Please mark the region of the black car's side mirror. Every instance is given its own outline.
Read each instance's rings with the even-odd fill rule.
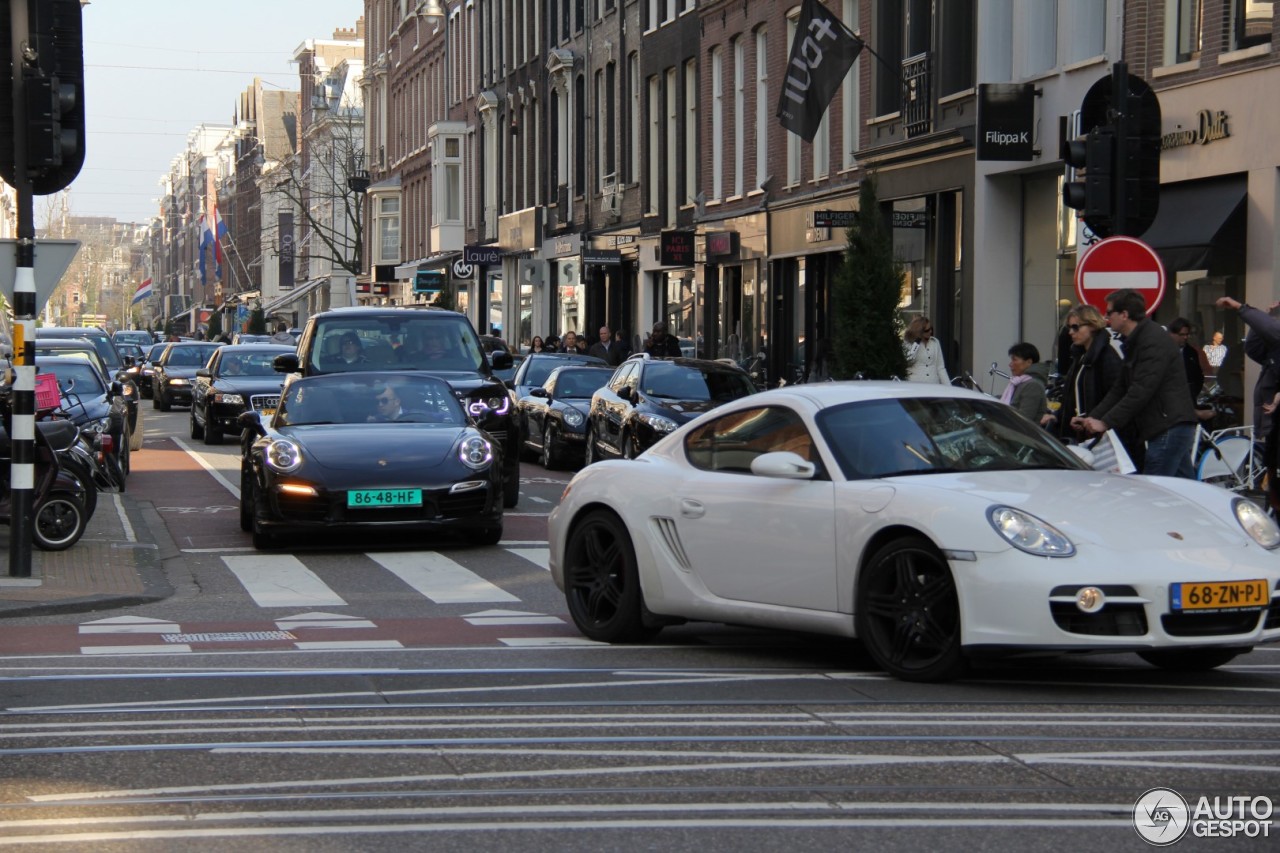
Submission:
[[[111,396],[119,396],[123,395],[123,385],[119,380],[111,382],[110,391]]]
[[[208,368],[203,367],[197,369],[195,375],[198,377],[203,377],[208,378],[212,375]]]
[[[500,370],[510,369],[513,365],[513,359],[511,353],[504,351],[495,351],[490,356],[491,369]]]
[[[261,416],[256,412],[251,410],[241,413],[237,421],[242,430],[248,431],[251,435],[260,436],[265,435],[265,429],[261,421]]]
[[[298,371],[299,367],[299,361],[296,353],[287,353],[276,356],[273,362],[273,367],[276,372],[285,373],[293,373]]]
[[[633,387],[628,389],[626,397],[630,404],[634,406],[640,404],[640,395],[637,389]]]
[[[549,399],[551,396],[545,388],[537,387],[530,390],[530,396]]]

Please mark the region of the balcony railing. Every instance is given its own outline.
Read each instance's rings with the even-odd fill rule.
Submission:
[[[930,89],[930,57],[928,53],[922,53],[902,60],[903,89],[902,96],[902,115],[905,134],[909,138],[926,134],[932,131],[932,101]]]

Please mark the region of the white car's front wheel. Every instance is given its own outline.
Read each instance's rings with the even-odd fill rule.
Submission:
[[[876,552],[860,573],[858,599],[856,603],[856,632],[868,652],[878,665],[895,678],[912,681],[944,681],[959,677],[967,669],[961,646],[959,601],[953,577],[942,556],[928,540],[918,537],[906,537],[889,543]]]
[[[606,509],[590,513],[574,525],[566,544],[564,562],[565,595],[570,614],[575,624],[584,635],[593,640],[612,643],[642,642],[653,637],[660,629],[646,626],[643,619],[644,606],[634,547],[625,525],[618,516]]]

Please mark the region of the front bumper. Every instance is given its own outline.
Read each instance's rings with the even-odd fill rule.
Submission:
[[[347,506],[347,490],[328,490],[311,484],[318,492],[313,496],[301,496],[282,492],[278,481],[268,488],[265,514],[259,514],[258,519],[262,526],[277,531],[299,531],[338,528],[368,528],[422,531],[479,531],[503,522],[502,484],[491,479],[484,486],[459,493],[449,493],[449,485],[432,487],[410,486],[423,489],[423,504],[419,507],[352,508]]]

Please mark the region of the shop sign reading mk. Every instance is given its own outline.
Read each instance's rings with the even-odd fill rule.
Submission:
[[[1186,129],[1179,129],[1163,135],[1161,139],[1162,150],[1191,145],[1203,145],[1216,140],[1230,137],[1228,118],[1226,111],[1213,111],[1207,109],[1197,112],[1197,127]]]

